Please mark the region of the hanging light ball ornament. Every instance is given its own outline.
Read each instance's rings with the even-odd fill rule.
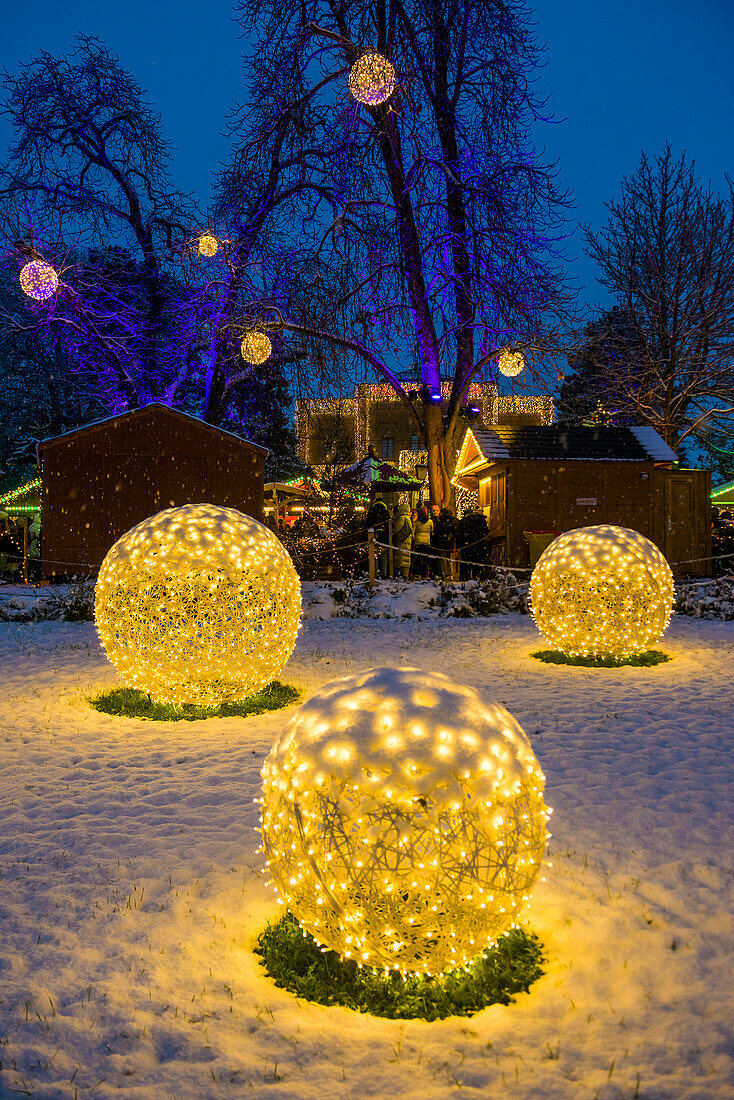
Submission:
[[[669,565],[657,546],[638,532],[613,525],[597,525],[573,530],[560,535],[542,553],[532,573],[530,588],[531,613],[540,632],[552,647],[569,655],[626,657],[646,650],[660,638],[668,625],[675,597],[673,577]]]
[[[198,251],[200,255],[207,257],[212,257],[217,253],[219,246],[219,242],[215,236],[208,232],[201,235],[198,240]]]
[[[498,365],[500,373],[509,378],[518,376],[524,368],[525,362],[522,353],[518,351],[513,352],[510,348],[505,348],[500,353],[498,360]]]
[[[29,297],[41,301],[47,300],[58,290],[58,276],[54,268],[43,260],[31,260],[22,267],[19,278],[22,290]]]
[[[275,535],[260,522],[234,509],[207,504],[195,504],[164,510],[131,528],[108,552],[99,571],[95,592],[95,615],[97,630],[108,657],[128,685],[149,693],[157,702],[211,706],[239,700],[269,684],[283,669],[293,650],[299,626],[301,605],[300,583],[289,555]]]
[[[241,342],[241,355],[246,362],[255,365],[260,365],[266,361],[270,357],[272,350],[272,343],[268,336],[263,332],[259,330],[252,330],[245,335]]]
[[[548,812],[543,800],[544,777],[522,728],[502,706],[484,703],[471,687],[458,687],[447,676],[416,669],[377,668],[326,684],[301,707],[275,743],[263,766],[262,830],[263,848],[274,883],[289,909],[319,943],[362,965],[407,973],[438,974],[469,963],[515,924],[543,863]]]
[[[351,67],[348,80],[349,90],[355,100],[367,106],[376,106],[388,100],[395,90],[396,76],[394,67],[385,57],[371,50],[358,59]]]

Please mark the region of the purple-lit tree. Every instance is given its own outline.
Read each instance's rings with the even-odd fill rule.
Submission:
[[[60,273],[59,291],[46,301],[20,301],[3,312],[2,322],[21,332],[65,343],[71,361],[83,366],[86,378],[96,374],[100,395],[110,408],[133,407],[154,397],[171,400],[182,381],[179,365],[171,360],[167,344],[172,302],[180,292],[173,279],[169,253],[175,239],[188,231],[195,214],[191,203],[169,185],[167,175],[168,150],[157,117],[145,103],[140,88],[114,57],[95,39],[82,37],[70,57],[55,58],[45,52],[15,75],[5,74],[4,110],[13,125],[14,142],[0,176],[2,259],[9,276],[38,254]]]
[[[450,481],[462,425],[459,416],[471,383],[506,345],[542,351],[556,334],[562,291],[556,260],[557,215],[564,198],[557,191],[553,172],[534,152],[531,131],[544,115],[532,87],[537,57],[528,10],[518,0],[376,0],[307,0],[294,7],[267,0],[241,0],[240,15],[244,30],[258,41],[251,59],[250,104],[238,116],[240,174],[252,174],[261,195],[269,195],[258,166],[273,146],[281,120],[288,118],[288,135],[299,134],[286,156],[294,185],[286,200],[269,212],[268,239],[294,243],[287,293],[262,295],[259,316],[312,358],[315,353],[367,365],[399,393],[427,446],[432,499],[447,502],[452,498]],[[389,60],[395,71],[396,87],[383,99],[368,87],[359,104],[346,87],[350,70],[370,48]],[[403,381],[412,364],[419,375],[417,396]],[[331,289],[315,305],[313,292],[323,285]],[[450,381],[442,401],[441,380]]]

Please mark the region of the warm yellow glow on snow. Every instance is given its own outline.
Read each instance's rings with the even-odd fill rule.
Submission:
[[[101,566],[95,590],[95,616],[98,633],[108,656],[128,685],[142,689],[159,702],[211,706],[240,699],[263,688],[279,674],[292,653],[299,627],[301,606],[300,583],[288,553],[273,533],[258,521],[233,509],[203,503],[165,510],[133,527],[110,549]]]
[[[467,964],[515,924],[541,867],[546,840],[547,809],[543,801],[544,777],[524,731],[502,706],[484,703],[472,688],[456,686],[447,676],[413,669],[378,668],[328,683],[302,706],[275,743],[263,767],[262,836],[268,866],[280,894],[302,925],[322,944],[364,965],[407,972],[439,973]]]
[[[543,552],[533,571],[530,588],[531,611],[540,632],[553,648],[571,655],[626,656],[645,651],[662,636],[669,622],[675,595],[672,573],[664,556],[654,544],[638,532],[611,525],[598,525],[574,530],[557,537]]]

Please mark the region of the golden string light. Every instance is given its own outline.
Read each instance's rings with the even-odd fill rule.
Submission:
[[[660,638],[668,625],[675,597],[673,577],[665,557],[653,543],[638,532],[612,525],[599,525],[569,531],[559,536],[544,550],[532,573],[530,588],[531,611],[539,631],[552,647],[573,656],[606,656],[623,657],[645,651]]]
[[[272,343],[268,336],[263,332],[259,330],[251,330],[243,337],[240,347],[242,356],[245,361],[253,365],[260,365],[266,361],[270,356],[272,351]]]
[[[375,51],[371,51],[366,53],[353,64],[349,72],[348,84],[350,92],[357,101],[368,106],[376,106],[386,101],[393,94],[396,84],[396,76],[394,67],[385,57]]]
[[[525,362],[522,353],[518,351],[513,352],[510,348],[505,348],[500,353],[498,359],[498,366],[500,373],[507,377],[515,377],[519,375],[524,368]]]
[[[287,550],[270,530],[251,517],[233,509],[204,503],[165,510],[133,527],[109,550],[100,569],[95,592],[95,616],[98,633],[108,657],[128,685],[144,690],[160,703],[212,705],[241,699],[267,685],[279,674],[293,651],[300,621],[300,583]]]
[[[502,706],[484,703],[471,687],[459,687],[445,675],[414,669],[377,668],[328,683],[303,705],[276,741],[263,766],[262,830],[263,848],[275,885],[290,910],[319,943],[368,967],[433,974],[467,964],[516,923],[542,865],[549,811],[543,801],[544,777],[522,728]]]
[[[217,252],[219,247],[219,243],[217,239],[213,234],[207,232],[200,235],[198,239],[198,251],[200,255],[207,257],[213,257]]]
[[[22,290],[27,296],[43,302],[54,295],[58,288],[58,276],[54,268],[43,260],[31,260],[22,267],[19,278]]]

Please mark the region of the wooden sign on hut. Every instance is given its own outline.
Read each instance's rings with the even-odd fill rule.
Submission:
[[[210,503],[235,508],[262,521],[265,448],[156,402],[138,409],[91,424],[40,443],[43,488],[42,535],[42,560],[44,577],[94,573],[98,569],[108,550],[130,527],[163,509],[191,503]]]

